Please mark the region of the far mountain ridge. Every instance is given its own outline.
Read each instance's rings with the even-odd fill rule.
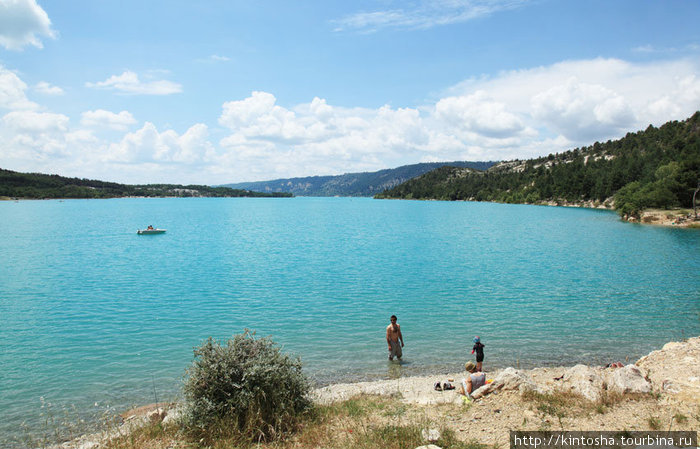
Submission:
[[[277,192],[284,192],[291,193],[297,196],[345,196],[370,197],[399,185],[409,180],[440,167],[449,166],[472,169],[481,171],[486,170],[496,163],[492,161],[484,162],[455,161],[451,162],[434,162],[413,164],[372,172],[347,173],[342,175],[332,175],[286,178],[264,181],[225,184],[221,186],[237,189],[251,190],[270,193]]]

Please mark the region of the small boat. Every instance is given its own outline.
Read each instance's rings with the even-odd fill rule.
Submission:
[[[158,234],[162,234],[166,232],[166,229],[162,229],[154,228],[150,225],[147,229],[139,230],[137,230],[137,234],[141,235]]]

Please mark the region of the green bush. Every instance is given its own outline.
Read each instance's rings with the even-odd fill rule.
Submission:
[[[211,338],[194,350],[194,362],[188,370],[184,386],[186,405],[185,422],[189,431],[199,438],[234,437],[238,435],[247,440],[268,440],[277,438],[294,427],[299,417],[311,407],[309,396],[310,383],[302,371],[301,360],[284,355],[270,338],[255,338],[255,333],[246,329],[244,333],[235,336],[223,345]]]

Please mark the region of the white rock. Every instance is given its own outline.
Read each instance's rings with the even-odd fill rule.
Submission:
[[[613,391],[620,393],[648,393],[652,391],[651,383],[645,379],[644,375],[640,369],[634,365],[626,365],[624,368],[616,369],[609,375],[608,382],[608,388]]]
[[[98,447],[99,447],[99,443],[94,441],[88,441],[83,443],[77,448],[80,449],[94,449]]]
[[[173,425],[175,425],[179,420],[182,414],[182,410],[178,407],[171,410],[167,413],[162,422],[163,426],[167,427]]]
[[[595,402],[600,398],[603,387],[603,380],[599,373],[594,369],[585,365],[579,364],[567,370],[564,374],[563,381],[560,388],[565,390],[572,391],[583,396],[587,399]]]
[[[429,441],[436,441],[440,439],[441,435],[438,429],[424,429],[420,432],[424,440]]]
[[[519,390],[520,392],[538,390],[537,386],[529,376],[523,372],[511,367],[507,368],[496,377],[492,383],[483,386],[472,392],[471,396],[475,399],[478,399],[489,393],[501,390]]]
[[[153,410],[146,415],[148,420],[152,423],[155,423],[163,421],[167,415],[167,413],[164,409],[160,408],[156,408],[158,409]]]
[[[430,445],[426,445],[415,448],[417,449],[441,449],[440,447],[433,444],[428,444]]]

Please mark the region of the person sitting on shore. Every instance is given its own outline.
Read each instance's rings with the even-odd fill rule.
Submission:
[[[471,397],[471,393],[480,387],[486,384],[486,374],[478,370],[474,362],[469,361],[465,364],[465,368],[469,375],[467,378],[462,380],[462,384],[460,389],[460,393],[468,397]]]

